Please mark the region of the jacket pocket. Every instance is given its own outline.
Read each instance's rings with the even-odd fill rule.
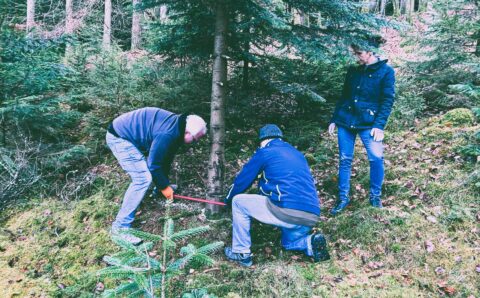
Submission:
[[[361,118],[363,123],[366,124],[373,124],[376,114],[376,110],[370,109],[366,108],[368,109],[362,109],[361,112]]]

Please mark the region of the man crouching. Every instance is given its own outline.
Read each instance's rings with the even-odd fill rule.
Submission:
[[[261,222],[281,228],[282,236],[281,242],[285,249],[302,251],[308,256],[312,256],[315,262],[326,260],[330,258],[327,250],[326,241],[323,235],[319,233],[308,235],[318,221],[320,213],[319,201],[314,182],[307,162],[303,154],[282,139],[283,135],[281,130],[276,125],[267,124],[259,131],[260,146],[235,179],[225,200],[226,203],[232,203],[233,228],[232,247],[225,247],[225,254],[228,259],[244,266],[252,266],[250,226],[252,217]],[[258,175],[262,175],[259,182],[259,194],[240,194],[250,187]]]

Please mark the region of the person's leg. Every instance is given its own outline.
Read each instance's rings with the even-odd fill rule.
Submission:
[[[280,227],[289,228],[299,227],[297,225],[289,224],[282,221],[275,217],[270,211],[267,206],[267,202],[268,198],[264,196],[252,194],[241,194],[234,197],[232,201],[232,230],[232,251],[235,253],[250,253],[251,242],[250,229],[252,217],[263,223]]]
[[[356,135],[356,131],[352,131],[340,126],[338,128],[339,161],[338,181],[339,197],[339,203],[335,208],[331,210],[331,214],[334,215],[340,212],[348,205],[349,201],[350,182],[351,174],[351,168],[354,155],[354,150]]]
[[[147,165],[145,157],[132,143],[107,133],[107,143],[120,165],[131,177],[132,181],[124,195],[122,205],[113,224],[113,227],[118,228],[129,228],[134,219],[135,212],[146,193],[152,181],[152,177]]]
[[[312,256],[313,252],[312,250],[311,241],[312,235],[308,235],[311,230],[311,227],[298,225],[292,228],[281,228],[282,234],[281,242],[283,247],[287,250],[298,250],[304,252],[308,256]]]
[[[378,207],[382,207],[381,202],[381,193],[384,176],[383,148],[383,143],[381,142],[374,141],[373,137],[370,134],[370,129],[359,131],[360,137],[366,149],[370,165],[370,202],[373,206]]]

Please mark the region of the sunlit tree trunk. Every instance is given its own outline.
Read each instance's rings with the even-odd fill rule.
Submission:
[[[66,0],[65,6],[66,8],[65,30],[65,34],[69,36],[71,36],[73,32],[73,0]],[[69,64],[68,63],[69,60],[72,55],[72,46],[70,42],[70,41],[66,43],[65,54],[65,63]]]
[[[104,21],[103,36],[103,40],[102,44],[104,50],[108,50],[110,48],[111,42],[111,20],[112,8],[112,4],[111,0],[105,0],[104,13]]]
[[[387,0],[381,0],[380,3],[380,14],[383,16],[385,16],[386,10],[386,4]]]
[[[28,35],[31,36],[31,32],[35,25],[35,0],[27,0],[27,13],[26,30]]]
[[[226,41],[227,21],[226,6],[224,1],[220,0],[216,5],[215,37],[214,40],[214,57],[212,79],[211,110],[210,126],[211,128],[210,134],[212,143],[208,168],[208,197],[216,200],[220,200],[224,194],[223,179],[224,181],[224,154],[225,132],[225,122],[224,118],[225,108],[225,101],[227,77],[227,62],[225,54],[226,50]],[[207,207],[211,213],[217,213],[219,209],[217,205],[208,205]]]
[[[131,50],[136,50],[140,48],[141,40],[141,14],[137,9],[138,5],[140,5],[141,1],[142,0],[134,0],[132,1],[133,7],[132,24],[131,37]]]

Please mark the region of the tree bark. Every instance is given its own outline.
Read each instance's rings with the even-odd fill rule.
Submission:
[[[103,39],[102,46],[103,44],[103,49],[106,50],[110,49],[111,41],[111,20],[112,8],[112,4],[111,0],[105,0],[104,15]]]
[[[65,34],[70,36],[73,32],[73,0],[66,0],[65,6],[66,8],[65,29]],[[64,60],[67,65],[69,60],[72,55],[72,46],[69,40],[67,42],[65,50],[65,56]]]
[[[385,16],[386,10],[386,1],[388,0],[381,0],[380,3],[380,14],[383,16]]]
[[[223,184],[224,176],[224,154],[225,132],[225,122],[224,118],[225,108],[225,101],[227,74],[227,62],[225,54],[226,50],[226,41],[227,21],[226,6],[224,0],[219,0],[216,5],[215,37],[214,40],[214,57],[212,79],[211,110],[210,126],[211,130],[210,134],[212,143],[208,168],[208,197],[215,200],[219,201],[224,194]],[[218,205],[208,205],[207,208],[212,213],[217,213],[219,210]]]
[[[26,27],[27,35],[31,36],[31,32],[35,25],[35,0],[27,0],[27,14]]]
[[[141,4],[141,0],[134,0],[132,1],[133,11],[132,20],[131,41],[131,50],[136,50],[140,48],[141,40],[141,13],[137,10],[137,6]]]
[[[168,6],[166,5],[161,5],[160,8],[160,22],[163,22],[167,20],[168,18]]]

